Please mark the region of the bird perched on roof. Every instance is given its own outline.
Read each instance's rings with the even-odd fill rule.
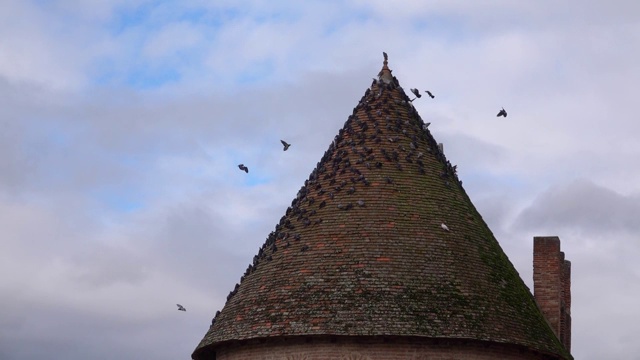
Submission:
[[[433,99],[435,97],[431,92],[427,90],[428,91],[425,91],[429,97],[431,97]]]
[[[388,61],[388,56],[386,52],[383,52],[384,61]]]
[[[412,93],[417,97],[411,100],[411,101],[415,100],[417,98],[421,98],[421,96],[422,96],[417,88],[414,88],[410,89]]]
[[[442,223],[441,225],[442,229],[444,229],[446,231],[450,231],[450,230],[446,224]]]
[[[176,304],[178,308],[179,311],[186,311],[186,310],[182,305],[178,304]]]
[[[244,173],[248,173],[249,171],[247,167],[243,164],[239,164],[238,167],[241,170],[246,172]]]
[[[288,148],[292,145],[283,140],[280,140],[283,146],[283,151],[287,151],[288,149]]]
[[[507,113],[504,108],[502,108],[497,115],[497,117],[498,117],[502,116],[506,118],[507,117]]]

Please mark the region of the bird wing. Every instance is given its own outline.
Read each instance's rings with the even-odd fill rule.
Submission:
[[[280,140],[283,146],[287,146],[287,144],[284,140]]]

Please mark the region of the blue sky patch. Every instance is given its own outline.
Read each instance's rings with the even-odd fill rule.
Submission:
[[[166,68],[155,70],[151,69],[137,68],[128,75],[126,79],[126,82],[129,86],[140,89],[147,89],[160,87],[166,84],[178,82],[181,77],[178,71],[172,68]]]
[[[105,187],[92,192],[92,196],[98,203],[107,208],[114,211],[126,213],[135,211],[143,208],[144,203],[141,197],[130,187],[112,186],[114,187]]]

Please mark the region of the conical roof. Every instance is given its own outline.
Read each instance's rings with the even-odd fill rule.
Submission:
[[[195,360],[204,350],[230,341],[300,335],[373,336],[400,336],[469,339],[515,344],[560,358],[571,358],[545,321],[531,294],[465,192],[453,166],[448,161],[397,80],[391,73],[385,61],[381,72],[354,109],[312,173],[233,291],[193,355]]]

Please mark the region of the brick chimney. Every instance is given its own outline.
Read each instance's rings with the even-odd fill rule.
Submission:
[[[571,281],[571,262],[565,259],[565,254],[560,251],[560,240],[556,235],[547,237],[534,237],[534,259],[533,263],[534,297],[547,321],[566,349],[570,352],[571,340],[571,293],[570,289]]]

